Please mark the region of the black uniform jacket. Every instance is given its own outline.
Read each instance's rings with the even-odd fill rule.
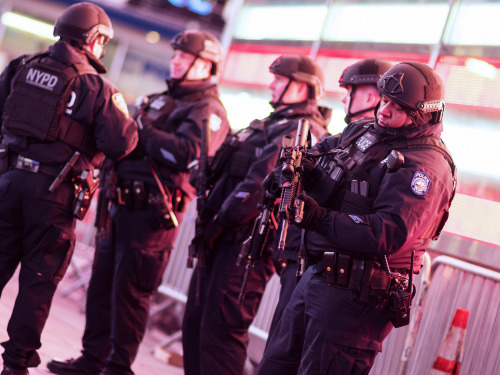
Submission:
[[[118,159],[130,153],[138,142],[137,125],[129,114],[122,96],[114,85],[98,74],[87,74],[76,77],[73,88],[74,95],[71,101],[67,106],[67,116],[89,127],[89,131],[94,135],[96,148],[112,159]],[[14,137],[4,133],[4,143],[9,143],[9,153],[19,154],[42,163],[57,165],[64,165],[75,151],[71,146],[59,140],[52,142],[43,142],[32,140],[24,140],[20,137]],[[49,47],[48,53],[50,58],[68,65],[77,64],[90,64],[99,73],[106,73],[104,65],[90,53],[72,46],[65,41],[59,41]],[[26,56],[26,54],[10,62],[0,77],[0,119],[3,112],[5,103],[11,89],[11,81],[18,66]],[[86,155],[82,155],[73,169],[78,170],[93,169]],[[33,107],[42,103],[32,103]]]
[[[254,120],[249,127],[237,134],[240,143],[235,151],[222,168],[224,171],[215,182],[208,198],[207,209],[215,214],[219,222],[232,233],[236,229],[238,240],[249,234],[254,220],[258,216],[259,210],[258,205],[262,202],[264,190],[263,183],[266,176],[275,168],[283,136],[288,135],[295,139],[299,119],[305,118],[309,121],[312,137],[318,140],[325,132],[330,119],[331,110],[325,107],[318,107],[317,102],[309,102],[299,105],[292,105],[271,113],[269,117],[262,120]],[[250,159],[243,167],[237,160],[238,153],[246,154]]]
[[[343,188],[335,194],[341,199],[333,202],[333,209],[328,209],[328,214],[322,221],[317,231],[306,231],[307,250],[312,252],[337,251],[355,256],[380,258],[387,255],[391,268],[410,268],[411,251],[415,251],[414,271],[418,271],[422,263],[423,255],[434,234],[428,230],[439,221],[445,209],[449,208],[456,183],[452,167],[443,154],[435,149],[425,147],[405,148],[405,143],[412,142],[418,145],[426,136],[439,141],[442,130],[442,123],[425,125],[410,129],[400,129],[394,130],[380,127],[375,121],[367,122],[362,120],[350,124],[340,137],[329,137],[314,147],[315,151],[323,152],[337,148],[346,139],[353,137],[345,149],[351,154],[356,149],[367,147],[365,141],[371,137],[355,136],[364,127],[369,128],[365,134],[374,134],[381,142],[367,148],[363,157],[362,169],[379,182],[379,186],[371,186],[367,199],[362,199],[368,206],[358,208],[360,200],[348,192],[353,175],[343,182]],[[385,165],[389,151],[397,149],[404,155],[404,164],[395,171],[388,171]]]
[[[230,129],[225,108],[219,99],[218,85],[208,80],[176,87],[174,94],[167,92],[150,95],[148,102],[135,116],[142,116],[139,120],[143,128],[140,132],[139,146],[132,154],[118,163],[116,168],[119,179],[144,181],[151,184],[155,184],[149,165],[152,160],[162,181],[167,187],[179,189],[187,196],[191,198],[195,195],[195,191],[189,182],[188,164],[200,156],[202,123],[207,120],[210,128],[210,136],[209,155],[213,155],[222,143]]]

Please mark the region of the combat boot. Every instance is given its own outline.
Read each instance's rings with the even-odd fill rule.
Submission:
[[[15,368],[5,365],[0,375],[29,375],[29,373],[27,369],[25,368]]]
[[[74,359],[70,359],[65,361],[60,361],[54,359],[47,363],[47,367],[52,373],[62,375],[96,375],[100,374],[101,368],[96,364],[83,356]]]

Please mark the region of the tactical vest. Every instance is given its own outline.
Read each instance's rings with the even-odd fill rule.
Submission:
[[[449,215],[448,211],[454,196],[456,184],[456,169],[451,156],[443,142],[433,137],[426,137],[395,142],[386,142],[379,139],[377,133],[370,131],[372,127],[364,126],[345,140],[335,149],[318,159],[317,166],[331,179],[326,183],[321,183],[320,197],[315,196],[319,192],[312,192],[312,196],[327,208],[355,214],[368,214],[373,213],[373,204],[383,178],[387,170],[387,162],[389,153],[393,150],[418,149],[432,149],[442,154],[450,166],[454,183],[453,193],[447,206],[436,221],[429,226],[421,238],[428,238],[437,239]]]
[[[102,160],[102,154],[97,151],[93,134],[89,129],[88,125],[77,122],[66,115],[66,105],[71,99],[73,83],[77,76],[88,74],[97,74],[96,70],[88,64],[76,64],[68,66],[52,59],[41,60],[49,55],[44,53],[24,59],[18,68],[12,80],[12,88],[6,102],[3,117],[3,125],[8,132],[16,136],[27,137],[29,142],[33,140],[45,142],[52,142],[56,140],[63,141],[79,151],[94,159],[92,164],[99,165]]]
[[[230,176],[238,178],[243,178],[252,164],[262,154],[262,147],[258,147],[244,141],[249,137],[258,132],[262,132],[265,138],[265,143],[268,143],[264,122],[254,119],[248,128],[244,129],[237,133],[229,135],[214,156],[211,162],[210,166],[211,174],[209,179],[215,183],[222,174],[226,173]]]

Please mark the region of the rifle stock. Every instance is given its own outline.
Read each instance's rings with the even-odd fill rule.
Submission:
[[[210,131],[209,125],[207,120],[203,120],[202,127],[201,146],[200,155],[198,163],[198,172],[196,180],[196,189],[197,199],[196,203],[197,207],[197,217],[195,225],[195,232],[196,234],[188,248],[187,268],[193,268],[195,257],[197,260],[196,269],[197,277],[195,297],[196,299],[196,305],[199,305],[201,292],[201,281],[203,270],[203,265],[204,251],[200,236],[202,236],[204,225],[205,227],[205,207],[207,199],[208,184],[209,160],[208,154]]]

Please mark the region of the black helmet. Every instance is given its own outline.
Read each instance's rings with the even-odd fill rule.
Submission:
[[[408,109],[408,114],[416,119],[421,118],[428,114],[432,114],[430,122],[435,123],[440,122],[445,108],[444,97],[444,85],[440,76],[431,68],[425,64],[417,62],[402,62],[387,71],[380,79],[377,86],[381,94],[393,101]],[[423,121],[414,121],[419,126]]]
[[[196,30],[186,30],[177,34],[171,41],[171,45],[174,50],[181,50],[185,52],[190,53],[198,57],[212,62],[212,66],[211,75],[216,76],[218,72],[218,70],[221,60],[222,53],[220,44],[216,37],[209,32]]]
[[[351,113],[351,108],[355,91],[357,86],[368,85],[376,86],[379,79],[385,72],[393,66],[391,62],[379,59],[364,59],[366,60],[361,60],[345,68],[339,80],[339,87],[351,86],[349,106],[344,121],[348,124],[356,117],[365,113],[376,110],[377,106],[363,109],[354,113]]]
[[[113,39],[113,31],[111,21],[105,11],[97,5],[86,2],[82,2],[69,6],[57,20],[55,24],[53,35],[63,37],[84,44],[90,44],[96,36],[103,35],[109,39]]]
[[[306,83],[310,89],[310,98],[316,100],[320,100],[324,93],[324,74],[322,68],[313,60],[307,56],[293,55],[282,55],[275,60],[269,67],[269,71],[274,74],[282,75],[298,82]]]
[[[368,85],[366,84],[376,85],[381,76],[394,65],[387,60],[375,59],[366,59],[357,62],[345,68],[339,80],[339,86],[344,87],[348,85],[356,86],[357,85]]]

